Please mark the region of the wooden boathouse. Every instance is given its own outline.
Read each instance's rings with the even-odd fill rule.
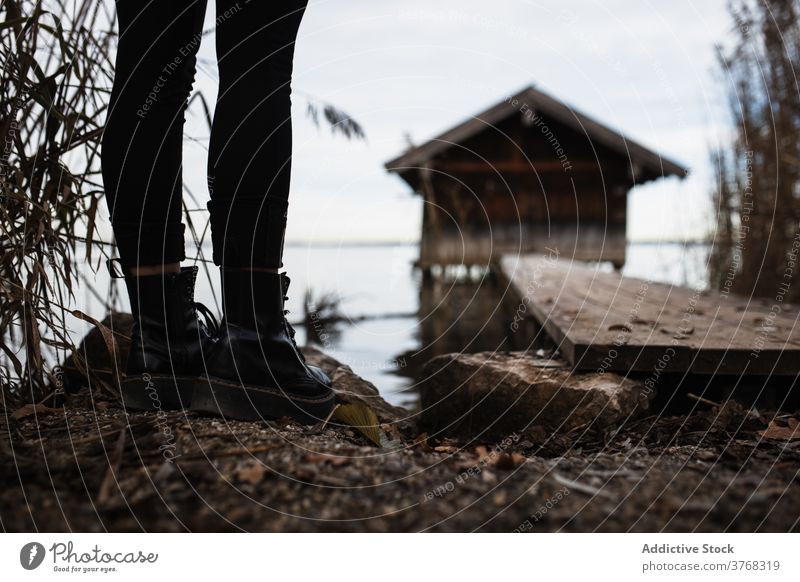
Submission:
[[[586,261],[607,261],[619,268],[625,263],[627,195],[633,187],[668,176],[686,177],[687,169],[531,86],[385,164],[387,169],[401,177],[424,199],[419,266],[425,271],[436,265],[488,266],[503,254],[541,252],[557,248],[560,256]]]

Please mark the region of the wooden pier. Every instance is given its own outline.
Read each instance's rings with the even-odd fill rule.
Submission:
[[[779,288],[774,299],[752,299],[711,291],[702,291],[626,277],[597,265],[542,255],[504,255],[500,261],[501,269],[520,297],[520,312],[532,314],[569,362],[578,370],[694,373],[708,375],[792,376],[800,374],[800,306],[782,303]]]

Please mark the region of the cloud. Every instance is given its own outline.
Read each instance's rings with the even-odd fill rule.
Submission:
[[[678,1],[669,3],[571,0],[561,2],[498,0],[489,4],[482,0],[410,0],[399,3],[383,3],[372,0],[311,0],[303,21],[295,59],[295,146],[289,240],[306,240],[313,236],[335,241],[415,239],[419,231],[421,205],[401,182],[384,172],[381,165],[404,149],[404,133],[409,133],[418,141],[425,140],[489,106],[511,92],[533,82],[555,96],[656,149],[700,169],[689,182],[671,181],[660,186],[659,203],[691,197],[692,208],[701,214],[709,185],[698,181],[709,175],[704,144],[716,141],[724,107],[712,70],[714,59],[713,47],[729,30],[724,0]],[[366,127],[368,144],[329,137],[327,129],[317,130],[304,116],[307,95],[332,103],[350,113]],[[656,227],[667,236],[682,236],[688,223],[679,216],[656,214],[658,204],[634,202],[631,233],[650,232]],[[203,146],[198,144],[187,158],[187,181],[196,193],[204,190]],[[187,132],[200,136],[206,131],[201,116],[194,117]],[[201,74],[198,83],[210,95],[215,95],[214,80]],[[213,44],[207,36],[200,54],[213,59]],[[691,227],[696,235],[705,228],[702,222]]]

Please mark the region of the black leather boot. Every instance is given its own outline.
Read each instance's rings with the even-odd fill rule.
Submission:
[[[194,288],[198,267],[187,267],[180,272],[138,277],[126,275],[125,280],[130,300],[134,323],[125,376],[119,385],[125,409],[142,410],[170,410],[186,408],[190,405],[195,381],[203,371],[204,359],[214,342],[216,323],[207,308],[194,302]],[[198,309],[204,314],[205,324],[198,320]]]
[[[328,376],[321,369],[307,365],[294,340],[294,331],[286,320],[284,306],[289,280],[285,274],[281,274],[222,268],[224,316],[217,345],[207,363],[207,373],[197,381],[191,410],[216,414],[232,419],[251,420],[288,416],[300,421],[312,423],[326,418],[336,404]]]

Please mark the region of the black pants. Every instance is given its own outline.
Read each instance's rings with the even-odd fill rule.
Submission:
[[[294,42],[308,0],[217,0],[216,41],[219,76],[219,86],[209,147],[208,180],[211,197],[209,205],[215,264],[233,267],[280,267],[289,194],[292,140],[290,86],[293,64]],[[120,34],[113,87],[102,147],[102,172],[112,224],[121,260],[127,266],[173,263],[185,259],[182,218],[182,150],[184,115],[195,77],[196,54],[202,37],[206,0],[117,0]]]

